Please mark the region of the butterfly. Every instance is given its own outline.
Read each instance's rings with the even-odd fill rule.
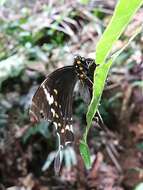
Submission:
[[[38,122],[41,120],[46,120],[52,122],[56,129],[56,133],[58,137],[59,145],[58,154],[57,158],[55,162],[58,163],[60,162],[60,150],[66,146],[74,141],[74,136],[72,124],[72,112],[73,94],[75,86],[78,81],[83,85],[91,89],[92,89],[93,76],[96,65],[93,59],[81,57],[79,54],[74,57],[74,61],[73,65],[60,68],[49,74],[46,78],[41,84],[32,98],[32,102],[29,113],[31,122]],[[57,165],[59,164],[54,164]]]

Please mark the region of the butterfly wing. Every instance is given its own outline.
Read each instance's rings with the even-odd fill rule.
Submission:
[[[32,102],[32,104],[30,110],[30,120],[34,122],[37,121],[37,122],[43,119],[45,120],[52,121],[56,128],[58,137],[59,137],[59,145],[64,145],[72,141],[73,140],[72,121],[71,123],[72,117],[72,101],[74,87],[77,80],[77,77],[73,66],[67,66],[62,68],[58,69],[50,74],[43,82],[38,89],[33,97]]]

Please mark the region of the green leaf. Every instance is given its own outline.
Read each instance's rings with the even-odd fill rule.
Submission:
[[[104,86],[107,76],[109,70],[112,64],[112,59],[111,59],[105,64],[103,64],[99,66],[96,68],[96,72],[94,74],[94,80],[93,89],[97,89],[95,90],[93,90],[92,99],[88,109],[87,116],[87,130],[85,138],[87,137],[87,133],[91,125],[92,120],[98,108],[99,103],[101,98],[102,92],[104,88]]]
[[[101,38],[96,47],[96,63],[99,64],[104,63],[113,46],[117,40],[121,35],[125,28],[128,24],[139,7],[143,4],[143,0],[131,0],[133,1],[127,0],[119,0],[114,12],[113,16],[109,24]]]
[[[90,153],[87,143],[82,140],[80,142],[80,153],[84,161],[86,168],[89,169],[91,168],[91,164]]]
[[[92,99],[89,106],[87,114],[87,128],[85,132],[84,137],[85,142],[86,142],[87,134],[91,124],[93,118],[98,108],[98,107],[101,97],[104,87],[107,76],[112,63],[117,57],[124,49],[124,48],[116,54],[106,63],[105,62],[106,59],[113,45],[117,40],[135,13],[138,8],[140,7],[143,2],[143,0],[133,0],[131,4],[129,0],[120,0],[115,9],[115,11],[111,20],[103,35],[97,45],[96,52],[96,64],[100,65],[96,68],[94,75],[93,94]],[[128,8],[128,13],[127,10],[127,6]],[[137,34],[136,32],[134,36]]]
[[[142,28],[140,27],[138,28],[137,28],[134,34],[122,48],[114,54],[113,54],[111,58],[107,63],[101,64],[97,67],[95,72],[94,75],[94,80],[93,89],[92,99],[88,109],[87,116],[87,123],[88,125],[85,133],[84,136],[85,140],[87,137],[88,131],[91,125],[92,120],[98,108],[98,106],[100,102],[101,97],[104,87],[107,76],[110,68],[112,64],[116,59],[129,44],[136,36],[136,35],[140,33]]]
[[[113,46],[117,40],[121,35],[127,25],[137,10],[142,4],[143,0],[132,0],[132,4],[129,0],[120,0],[117,5],[114,12],[113,16],[109,24],[101,38],[98,43],[96,49],[96,64],[99,65],[96,69],[94,75],[94,79],[93,90],[92,99],[88,108],[88,111],[86,117],[87,123],[87,127],[83,136],[83,140],[81,142],[80,147],[80,151],[86,165],[90,166],[90,156],[88,147],[86,141],[87,143],[87,136],[93,119],[95,114],[98,109],[98,108],[102,94],[107,76],[110,68],[113,62],[125,48],[126,46],[124,47],[112,57],[109,59],[107,63],[105,62]]]
[[[33,127],[29,128],[29,130],[27,130],[27,131],[23,137],[23,143],[26,143],[29,138],[33,135],[40,133],[42,135],[46,138],[49,138],[50,136],[50,132],[48,126],[49,128],[49,123],[47,121],[43,121],[37,124]]]

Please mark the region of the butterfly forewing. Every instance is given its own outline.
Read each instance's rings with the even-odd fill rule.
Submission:
[[[72,99],[74,87],[77,80],[77,77],[73,66],[67,66],[60,69],[58,69],[49,75],[40,86],[36,92],[32,100],[32,105],[30,111],[30,115],[31,121],[39,121],[42,119],[49,120],[47,121],[52,121],[56,128],[58,135],[60,139],[60,144],[64,145],[69,142],[73,140],[72,128],[71,124],[72,112]]]

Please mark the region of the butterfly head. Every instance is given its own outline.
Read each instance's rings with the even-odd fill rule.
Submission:
[[[74,56],[74,63],[78,61],[84,62],[85,60],[85,58],[77,54],[77,55]]]
[[[79,79],[82,80],[86,79],[87,72],[88,70],[88,66],[87,59],[84,59],[86,58],[79,56],[81,55],[76,55],[74,58],[74,62],[75,70]]]

